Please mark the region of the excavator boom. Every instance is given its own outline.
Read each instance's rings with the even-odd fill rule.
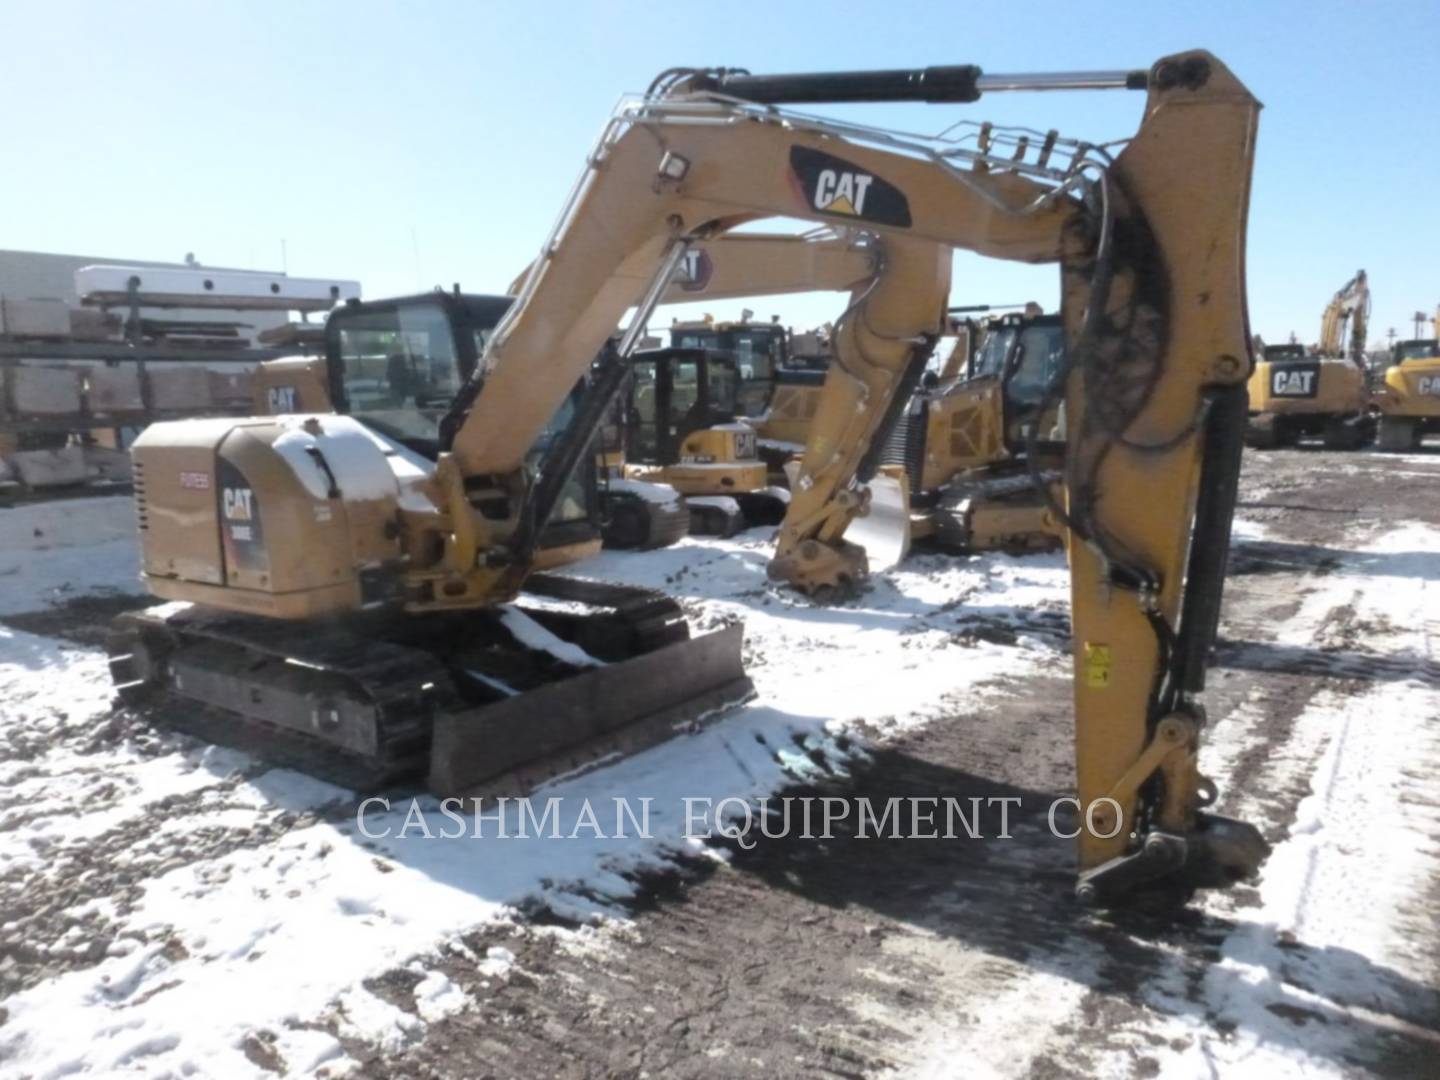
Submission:
[[[1347,357],[1358,364],[1363,364],[1371,302],[1366,271],[1360,270],[1331,299],[1323,313],[1318,353],[1323,357]]]
[[[822,228],[803,233],[727,233],[690,243],[658,302],[667,304],[816,291],[848,291],[864,284],[873,274],[875,261],[865,233],[849,229]],[[654,258],[642,250],[623,262],[612,276],[617,287],[628,285],[633,303],[638,302],[654,277]],[[531,271],[529,266],[510,286],[511,293],[519,293]]]

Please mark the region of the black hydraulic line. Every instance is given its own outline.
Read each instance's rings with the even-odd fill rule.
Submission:
[[[1240,384],[1214,389],[1203,430],[1202,460],[1193,535],[1186,577],[1178,640],[1173,659],[1173,685],[1182,692],[1198,693],[1204,689],[1207,661],[1216,637],[1229,553],[1231,531],[1237,498],[1244,436],[1247,422],[1248,404],[1246,385]]]

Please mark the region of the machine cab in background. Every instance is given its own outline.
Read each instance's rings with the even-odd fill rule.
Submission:
[[[1384,451],[1405,451],[1419,448],[1425,436],[1440,433],[1440,340],[1432,338],[1410,340],[1397,343],[1392,352],[1392,363],[1384,369],[1381,385],[1377,387],[1373,402],[1379,412],[1377,447]],[[1440,316],[1437,316],[1437,331],[1440,331]]]
[[[1049,438],[1058,421],[1057,408],[1045,406],[1046,391],[1067,360],[1064,330],[1060,315],[1014,313],[990,318],[978,347],[971,351],[959,376],[917,393],[890,439],[884,461],[905,467],[914,494],[936,490],[963,470],[995,465],[1025,453],[1029,429],[1034,428],[1040,447],[1058,452],[1064,449]]]
[[[784,516],[787,494],[770,489],[766,464],[758,457],[756,429],[744,419],[741,400],[746,382],[740,364],[731,356],[700,347],[681,347],[639,351],[632,356],[624,423],[624,475],[629,480],[665,484],[687,498],[691,532],[729,536],[748,525],[777,524]]]
[[[788,355],[788,329],[777,323],[754,323],[744,321],[736,323],[719,323],[679,324],[671,328],[671,346],[677,348],[703,350],[713,356],[730,361],[738,376],[735,415],[748,418],[761,418],[769,407]]]
[[[1002,316],[993,321],[979,348],[972,357],[969,379],[994,379],[999,388],[1002,413],[1002,438],[1005,449],[1013,454],[1023,452],[1029,427],[1039,424],[1042,442],[1055,421],[1053,416],[1040,416],[1048,389],[1065,364],[1066,348],[1063,324],[1060,315],[1013,315]]]
[[[741,414],[740,395],[743,378],[734,359],[699,348],[672,348],[638,352],[632,360],[630,407],[626,451],[627,461],[639,464],[674,465],[685,459],[723,460],[730,455],[720,446],[707,448],[695,436],[719,425],[731,425]],[[754,433],[749,431],[749,438],[733,449],[735,458],[755,458]]]

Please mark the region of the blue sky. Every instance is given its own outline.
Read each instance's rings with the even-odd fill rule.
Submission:
[[[371,298],[458,281],[473,291],[502,291],[542,242],[591,142],[617,98],[671,65],[729,65],[776,72],[976,62],[990,72],[1144,67],[1165,53],[1198,46],[1216,52],[1264,102],[1250,224],[1249,291],[1253,327],[1271,340],[1314,340],[1324,302],[1360,267],[1368,270],[1375,299],[1371,341],[1379,343],[1389,326],[1410,337],[1410,314],[1440,304],[1440,107],[1440,2],[1383,3],[852,3],[718,2],[616,3],[178,3],[102,4],[8,0],[0,10],[5,110],[1,247],[175,260],[192,251],[206,264],[277,267],[284,239],[290,273],[358,277]],[[1096,139],[1129,135],[1138,123],[1140,94],[995,95],[970,106],[852,107],[845,116],[933,131],[960,117],[1020,122]],[[962,258],[957,266],[955,302],[1057,301],[1054,271]],[[839,313],[834,297],[803,297],[752,305],[800,324]]]

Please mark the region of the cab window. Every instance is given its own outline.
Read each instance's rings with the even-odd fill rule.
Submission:
[[[972,370],[972,377],[1001,377],[1004,373],[1006,360],[1015,341],[1017,330],[1013,327],[1002,327],[988,332],[976,357]]]
[[[730,415],[736,411],[739,392],[739,380],[733,367],[725,363],[712,361],[706,365],[707,374],[708,401],[712,411],[719,414]]]
[[[588,517],[589,511],[586,498],[588,473],[582,468],[575,471],[564,486],[548,521],[552,523],[562,523],[582,520]],[[560,407],[547,424],[526,457],[526,462],[532,473],[537,471],[546,453],[555,440],[566,434],[575,417],[576,402],[573,394]]]
[[[1440,341],[1434,340],[1418,340],[1401,343],[1396,350],[1396,358],[1398,362],[1431,358],[1440,356]]]
[[[732,354],[738,366],[741,378],[745,380],[766,379],[772,377],[777,363],[780,342],[774,332],[735,331],[733,335]]]
[[[1037,404],[1043,400],[1046,390],[1064,365],[1065,340],[1063,327],[1042,325],[1026,327],[1020,335],[1020,354],[1017,367],[1007,387],[1007,396],[1018,404]]]
[[[343,364],[345,395],[350,413],[391,437],[403,440],[438,440],[438,425],[461,385],[452,332],[443,310],[437,305],[425,304],[375,310],[356,315],[339,315],[344,320],[338,334],[340,357]]]

